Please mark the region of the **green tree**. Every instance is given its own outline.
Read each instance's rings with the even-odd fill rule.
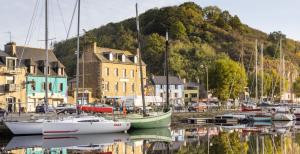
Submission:
[[[143,49],[142,54],[144,62],[147,64],[147,71],[156,74],[156,75],[163,74],[163,70],[165,50],[165,38],[161,37],[159,34],[155,33],[154,33],[145,38],[147,43],[146,43],[144,48]]]
[[[173,37],[171,38],[178,39],[183,39],[187,36],[186,29],[184,25],[181,21],[177,21],[171,25],[170,30],[170,35]]]
[[[234,131],[234,132],[229,134],[228,132],[222,132],[217,136],[215,136],[213,137],[211,142],[213,146],[211,147],[211,151],[209,151],[213,154],[221,154],[219,153],[226,154],[232,154],[243,153],[247,153],[248,149],[248,146],[246,142],[240,140],[240,137],[238,132]]]
[[[293,92],[295,93],[296,97],[300,97],[300,77],[298,77],[293,84]]]
[[[219,99],[224,101],[230,98],[237,98],[239,94],[243,91],[247,84],[247,78],[245,70],[243,66],[242,66],[238,63],[228,58],[223,58],[216,61],[209,71],[210,80],[209,85],[210,83],[210,89],[212,89],[213,94],[219,98]]]

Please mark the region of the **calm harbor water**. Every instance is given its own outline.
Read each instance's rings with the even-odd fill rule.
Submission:
[[[90,154],[94,153],[103,154],[138,154],[143,153],[152,154],[167,153],[190,154],[220,154],[224,153],[233,154],[287,154],[300,153],[300,125],[295,122],[277,122],[273,123],[257,123],[229,126],[198,126],[187,129],[169,129],[165,128],[159,129],[134,130],[127,133],[102,134],[82,135],[54,136],[20,136],[10,137],[0,136],[0,144],[1,148],[0,153],[33,154],[40,154],[45,153],[56,154],[79,153],[85,153]]]

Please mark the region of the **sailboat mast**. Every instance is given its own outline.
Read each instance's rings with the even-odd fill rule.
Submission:
[[[141,88],[142,97],[143,109],[143,116],[146,116],[146,108],[145,103],[144,88],[143,76],[142,65],[142,61],[141,46],[140,32],[139,21],[138,5],[136,2],[136,22],[137,30],[138,52],[138,57],[140,68],[140,72]]]
[[[166,106],[168,109],[169,105],[169,66],[168,62],[169,63],[168,59],[169,55],[168,46],[169,48],[168,35],[168,30],[166,33],[166,46],[165,61],[165,67],[166,71],[165,69],[166,75]]]
[[[45,73],[45,100],[46,112],[48,109],[48,102],[49,104],[48,99],[48,71],[49,73],[48,68],[49,66],[48,65],[49,61],[48,56],[48,0],[45,0],[45,44],[46,60],[45,68],[44,71],[45,69],[44,75]]]
[[[75,101],[76,99],[76,104],[78,107],[79,103],[78,96],[79,80],[79,40],[80,42],[79,38],[80,22],[80,0],[78,0],[78,17],[77,32],[77,53],[76,57],[77,55],[76,71],[76,96]],[[79,112],[77,109],[77,114],[79,114]]]
[[[258,42],[256,39],[255,44],[255,101],[259,100],[258,99],[258,73],[257,69],[258,61],[258,50],[257,45],[258,47]]]
[[[261,44],[261,103],[263,101],[264,91],[264,68],[263,53],[263,44]]]
[[[279,53],[280,51],[280,64],[279,68],[280,80],[280,101],[281,103],[282,89],[283,86],[281,85],[283,85],[281,76],[283,71],[282,66],[282,40],[280,37],[279,51],[280,49]]]

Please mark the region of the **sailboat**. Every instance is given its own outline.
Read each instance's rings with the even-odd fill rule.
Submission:
[[[122,120],[108,120],[102,117],[92,116],[79,115],[79,112],[77,108],[76,108],[78,115],[79,116],[74,117],[70,117],[59,120],[50,120],[44,121],[43,126],[43,132],[42,130],[43,135],[56,135],[79,134],[83,134],[104,133],[109,133],[122,132],[127,131],[130,127],[131,126],[130,122]],[[78,107],[79,103],[78,97],[79,79],[79,45],[80,15],[80,0],[78,0],[78,13],[77,36],[77,58],[76,81],[76,104]]]
[[[273,111],[276,111],[273,114],[272,120],[275,121],[291,121],[296,120],[296,116],[294,114],[290,113],[290,111],[288,107],[283,106],[276,109],[273,109]],[[283,74],[283,79],[285,78],[285,63],[284,56],[282,52],[282,40],[281,38],[279,43],[280,43],[279,47],[280,53],[280,72],[282,76]],[[284,94],[284,79],[283,82],[280,78],[280,93],[283,91]],[[280,102],[282,102],[282,98],[281,93],[280,96]]]
[[[4,122],[5,124],[13,134],[18,135],[40,134],[42,134],[43,123],[45,119],[43,118],[41,118],[36,120],[22,121],[6,121]],[[48,68],[49,70],[48,64],[49,66],[48,57],[48,0],[45,0],[45,47],[46,57],[45,76],[45,85],[48,85]],[[48,88],[45,88],[45,111],[47,111],[48,107]]]
[[[136,4],[136,24],[137,28],[138,44],[138,48],[140,71],[140,75],[142,96],[143,108],[143,115],[134,115],[136,114],[127,115],[126,120],[127,120],[131,123],[131,127],[137,129],[152,128],[169,127],[171,123],[171,120],[172,110],[168,108],[169,104],[169,96],[168,67],[168,33],[166,33],[166,61],[166,69],[167,93],[167,99],[166,101],[167,105],[165,112],[158,112],[147,114],[146,111],[145,101],[144,90],[143,79],[141,53],[141,46],[139,21],[138,4]]]

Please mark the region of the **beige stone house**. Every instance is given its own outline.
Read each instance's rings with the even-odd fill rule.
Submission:
[[[139,65],[138,60],[138,56],[128,51],[97,47],[96,43],[91,44],[93,45],[88,46],[84,52],[81,56],[80,63],[80,87],[82,87],[83,79],[82,77],[84,76],[84,87],[91,90],[92,97],[100,99],[111,98],[113,99],[118,98],[123,98],[135,96],[141,96],[141,88]],[[143,63],[142,67],[144,80],[144,84],[146,84],[146,65]],[[84,74],[83,71],[83,65],[84,67]]]
[[[26,67],[24,67],[21,63],[20,67],[16,56],[12,53],[1,51],[0,51],[0,108],[6,109],[10,112],[18,112],[19,110],[19,102],[21,103],[21,107],[23,107],[25,112],[26,110],[26,89],[25,85],[26,77],[25,78],[26,71]]]

